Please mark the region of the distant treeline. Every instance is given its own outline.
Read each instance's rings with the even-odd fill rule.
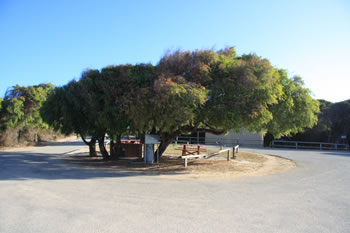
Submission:
[[[341,102],[334,103],[324,100],[319,100],[320,106],[320,113],[318,113],[318,121],[316,125],[310,129],[307,129],[304,131],[288,137],[282,137],[283,140],[298,141],[320,142],[339,143],[346,143],[350,145],[350,100],[341,101]],[[265,144],[267,147],[273,138],[273,137],[270,133],[265,136]]]
[[[334,103],[329,102],[325,100],[319,100],[320,104],[320,109],[321,111],[318,115],[318,122],[313,128],[305,130],[305,132],[296,134],[296,135],[290,138],[291,140],[306,141],[330,142],[335,143],[346,143],[350,144],[350,100]]]

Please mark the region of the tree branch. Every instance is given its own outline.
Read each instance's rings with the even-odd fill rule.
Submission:
[[[195,131],[199,132],[204,133],[202,132],[207,133],[209,133],[217,135],[221,135],[227,132],[226,131],[226,130],[219,129],[207,128],[199,128]]]

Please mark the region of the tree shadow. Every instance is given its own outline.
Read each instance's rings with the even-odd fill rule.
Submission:
[[[0,152],[0,181],[9,180],[45,179],[49,180],[64,179],[82,179],[105,178],[114,178],[130,176],[153,176],[158,174],[147,173],[136,171],[129,171],[117,169],[112,169],[100,168],[85,166],[69,161],[67,156],[56,154],[35,153],[27,152]]]

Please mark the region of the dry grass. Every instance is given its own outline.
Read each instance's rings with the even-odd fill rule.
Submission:
[[[181,150],[175,150],[176,147],[170,147],[162,157],[160,163],[146,164],[139,160],[130,158],[123,159],[116,161],[105,161],[100,157],[91,157],[87,156],[87,152],[81,152],[78,154],[72,155],[68,160],[71,162],[88,166],[112,169],[117,169],[123,171],[140,172],[148,174],[167,175],[176,175],[177,178],[183,177],[208,178],[231,178],[245,176],[259,176],[284,171],[295,166],[294,162],[281,158],[266,155],[240,151],[237,155],[235,160],[226,161],[227,151],[210,159],[194,159],[188,160],[188,167],[184,167],[184,160],[178,157],[181,155]],[[219,148],[211,148],[207,153],[215,152],[219,150]]]

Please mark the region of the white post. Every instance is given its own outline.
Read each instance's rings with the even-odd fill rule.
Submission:
[[[154,146],[154,144],[145,144],[146,146],[146,151],[145,162],[151,164],[153,163]]]

